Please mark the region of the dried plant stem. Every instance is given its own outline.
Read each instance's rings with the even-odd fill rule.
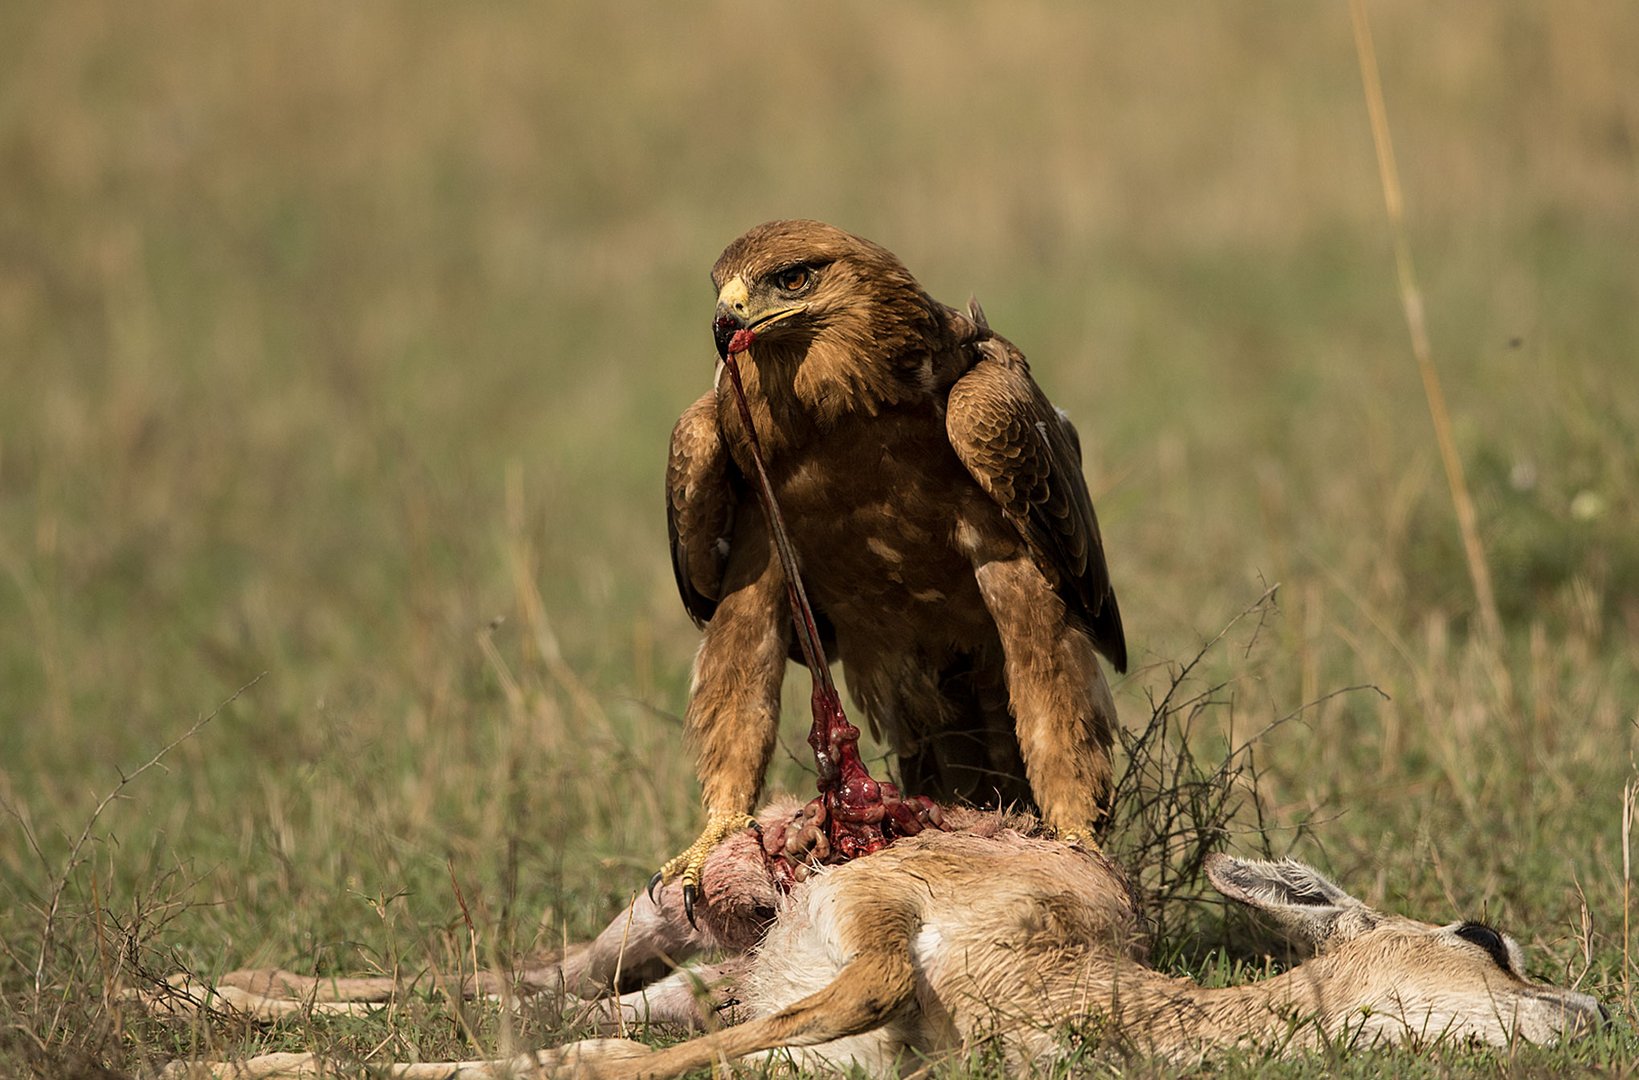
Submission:
[[[626,917],[611,984],[618,990],[628,946],[630,930],[633,922],[638,894],[634,892],[631,897],[626,909]],[[629,1037],[623,1009],[615,1009],[617,1033],[621,1038]],[[567,948],[564,954],[567,958]]]
[[[1501,641],[1501,624],[1485,552],[1479,536],[1476,513],[1453,436],[1449,414],[1433,360],[1425,322],[1423,300],[1417,281],[1404,221],[1404,205],[1383,97],[1380,77],[1363,0],[1350,0],[1354,37],[1393,244],[1399,293],[1447,480],[1476,597],[1482,630],[1493,644]]]
[[[1623,999],[1632,1009],[1630,947],[1631,879],[1631,827],[1633,818],[1636,790],[1634,780],[1624,783],[1621,811],[1621,835],[1623,878],[1622,882],[1623,902],[1622,969]]]
[[[121,773],[120,782],[101,799],[71,847],[61,872],[54,881],[45,910],[45,920],[34,975],[35,993],[43,993],[44,973],[52,951],[56,918],[64,891],[80,861],[81,853],[102,814],[110,804],[120,797],[128,786],[149,769],[159,765],[170,752],[197,733],[244,693],[256,685],[267,673],[262,672],[240,688],[157,752],[146,762],[129,774]]]

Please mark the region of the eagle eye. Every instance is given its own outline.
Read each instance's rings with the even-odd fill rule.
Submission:
[[[812,281],[812,271],[808,266],[799,264],[785,268],[776,272],[773,276],[774,285],[782,291],[788,293],[799,293],[806,289]]]

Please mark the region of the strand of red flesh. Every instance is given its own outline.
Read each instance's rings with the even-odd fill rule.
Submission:
[[[756,334],[743,328],[732,336],[723,361],[729,372],[757,474],[757,492],[783,568],[800,648],[811,674],[813,726],[808,740],[815,754],[820,795],[808,809],[808,816],[824,833],[826,844],[814,853],[824,862],[842,861],[879,850],[898,836],[912,835],[940,822],[937,806],[923,795],[904,800],[894,784],[874,781],[858,752],[859,730],[848,721],[831,675],[814,615],[801,579],[794,550],[768,476],[735,356],[752,345]]]

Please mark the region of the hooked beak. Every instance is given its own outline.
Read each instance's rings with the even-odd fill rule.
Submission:
[[[746,337],[754,338],[754,333],[746,328],[744,324],[737,316],[725,313],[720,306],[713,322],[713,336],[720,359],[726,359],[732,348],[733,352],[738,353],[750,344]],[[739,337],[739,341],[734,340]]]
[[[744,352],[766,328],[807,310],[807,304],[798,304],[758,311],[751,310],[749,292],[742,277],[736,276],[721,289],[713,323],[713,336],[720,358]]]

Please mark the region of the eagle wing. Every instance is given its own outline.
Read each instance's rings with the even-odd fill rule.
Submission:
[[[666,478],[668,530],[672,563],[679,591],[688,614],[701,627],[714,615],[721,596],[738,498],[731,459],[718,425],[716,392],[708,391],[684,412],[672,430]]]
[[[979,360],[951,385],[947,404],[946,433],[960,460],[1029,545],[1036,562],[1061,595],[1086,624],[1095,645],[1119,671],[1126,671],[1126,646],[1115,594],[1110,583],[1101,537],[1080,465],[1079,437],[1068,419],[1051,404],[1031,377],[1023,355],[1003,338],[986,336],[970,343]]]

